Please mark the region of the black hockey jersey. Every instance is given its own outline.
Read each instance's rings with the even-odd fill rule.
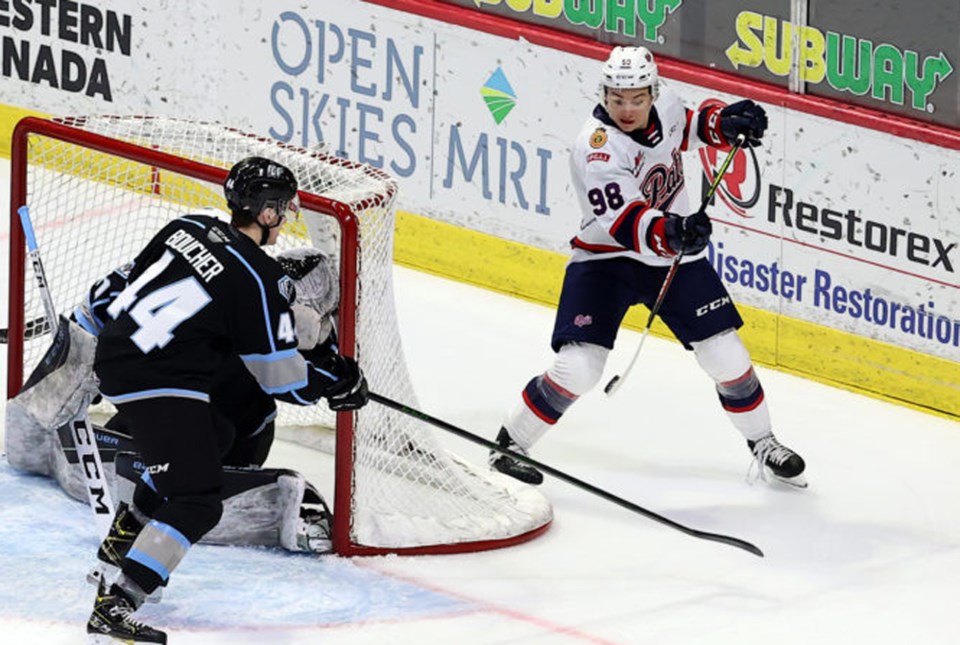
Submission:
[[[307,362],[298,351],[294,321],[290,306],[295,296],[293,280],[251,239],[214,217],[190,214],[167,224],[144,248],[129,268],[128,285],[110,301],[99,337],[95,367],[103,396],[115,403],[161,396],[176,396],[208,400],[218,368],[231,356],[238,356],[266,393],[296,404],[314,404],[336,377]]]

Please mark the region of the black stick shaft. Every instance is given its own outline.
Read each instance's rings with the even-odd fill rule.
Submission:
[[[616,392],[632,369],[638,358],[644,342],[660,309],[685,254],[682,248],[674,259],[658,293],[657,297],[653,306],[650,310],[643,332],[643,336],[627,367],[622,374],[613,376],[604,388],[604,392],[609,396]],[[746,140],[745,136],[740,134],[718,170],[701,203],[699,210],[704,212],[717,189],[731,162]]]
[[[626,509],[696,538],[722,543],[742,549],[763,558],[763,552],[753,544],[734,537],[697,530],[676,522],[543,463],[528,457],[501,447],[496,443],[374,392],[369,392],[369,398],[380,404],[444,430],[472,442],[527,464],[569,484],[602,498]]]

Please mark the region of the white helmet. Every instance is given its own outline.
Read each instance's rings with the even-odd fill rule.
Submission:
[[[612,50],[601,71],[601,99],[603,100],[606,93],[605,88],[640,88],[649,87],[654,101],[659,95],[659,79],[657,66],[650,51],[644,47],[629,47],[617,46]]]

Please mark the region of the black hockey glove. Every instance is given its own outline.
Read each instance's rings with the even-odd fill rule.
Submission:
[[[683,217],[673,213],[665,212],[663,217],[655,219],[648,230],[650,246],[657,254],[663,257],[672,257],[682,252],[686,255],[693,255],[699,253],[707,246],[712,229],[712,225],[708,216],[701,210],[687,217]]]
[[[731,145],[741,133],[745,136],[745,147],[758,146],[768,125],[768,120],[764,109],[756,103],[748,99],[731,104],[721,110],[719,125],[721,133]]]
[[[330,408],[335,411],[356,409],[364,406],[368,400],[368,388],[365,377],[356,361],[349,357],[334,353],[325,358],[319,365],[320,369],[330,373],[337,378],[331,383],[324,394]]]

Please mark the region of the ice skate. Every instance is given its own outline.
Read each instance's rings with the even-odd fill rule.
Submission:
[[[98,585],[98,589],[93,611],[87,623],[88,643],[113,644],[118,642],[131,644],[144,643],[167,643],[167,638],[164,632],[154,629],[134,619],[133,614],[138,608],[134,600],[115,584],[108,589],[102,580]]]
[[[495,470],[531,485],[540,485],[543,480],[543,475],[538,470],[511,457],[491,450],[489,454],[489,465]],[[499,446],[525,456],[527,452],[512,440],[506,428],[501,427],[496,440]]]
[[[806,488],[808,484],[803,474],[805,469],[805,462],[797,453],[779,443],[779,442],[771,432],[756,441],[747,440],[748,445],[754,456],[758,469],[758,477],[765,481],[767,473],[777,480],[792,486],[800,488]]]

